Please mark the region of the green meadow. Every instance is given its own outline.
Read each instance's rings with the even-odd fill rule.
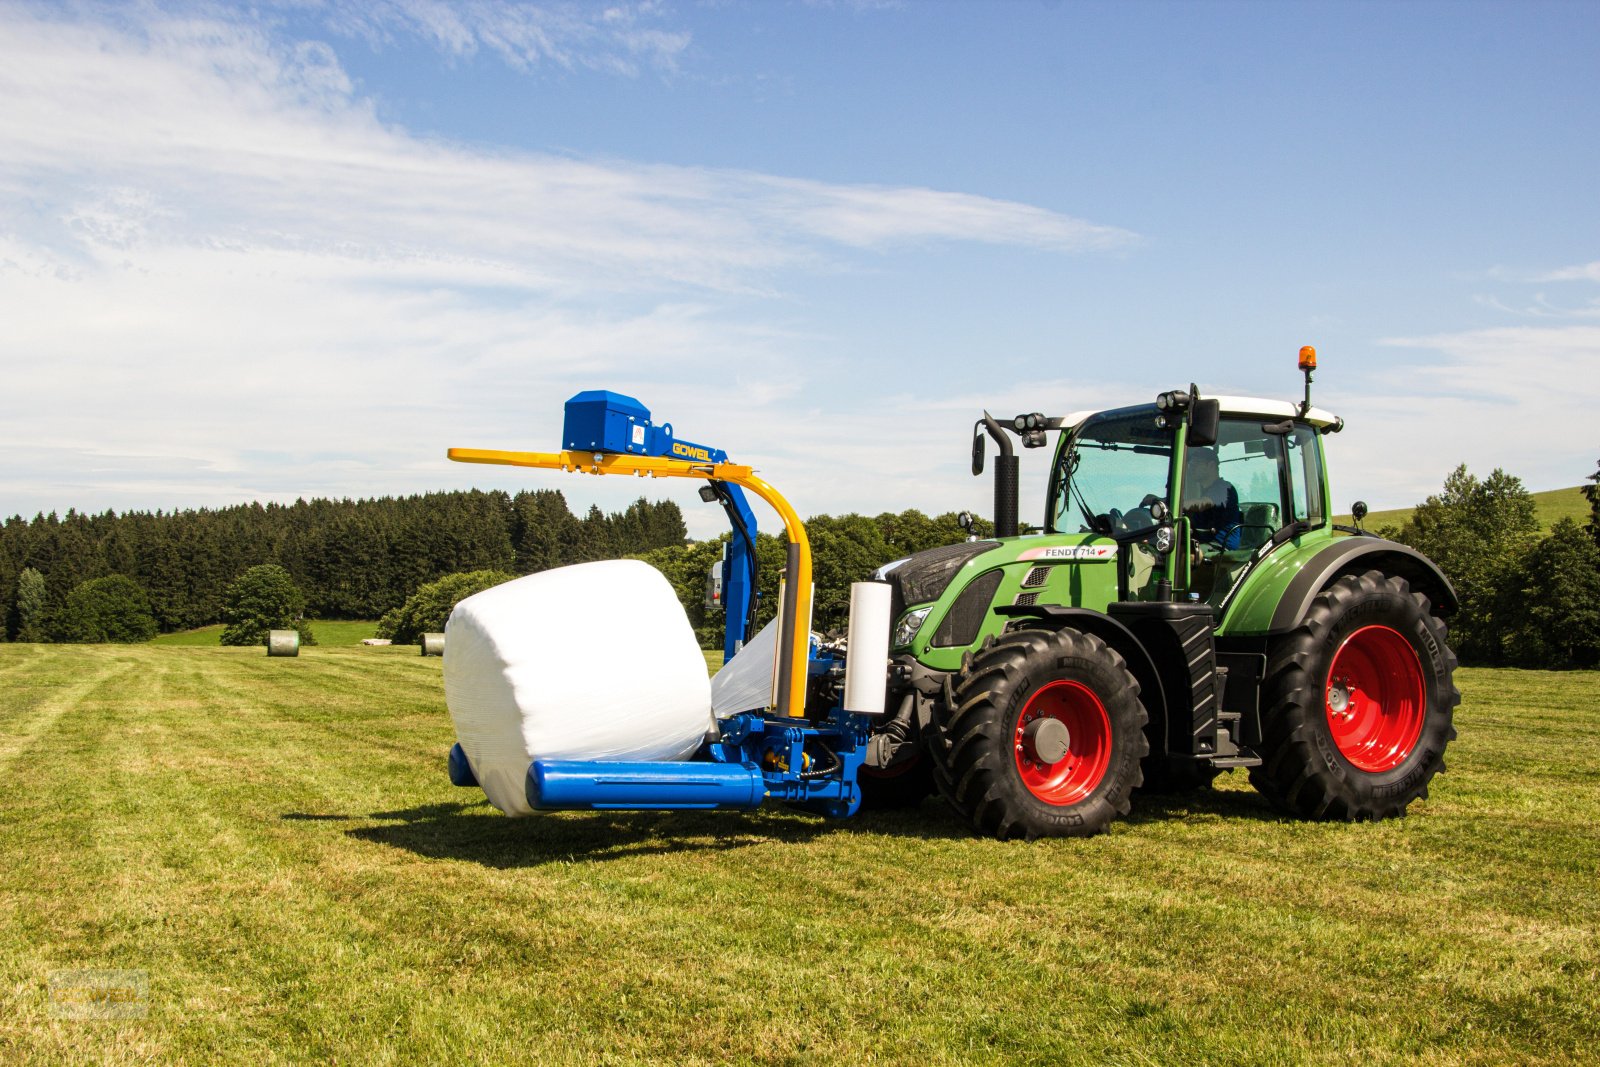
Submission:
[[[1022,844],[976,838],[935,799],[912,811],[833,822],[776,809],[753,814],[558,814],[511,821],[445,779],[445,754],[453,740],[436,658],[327,641],[293,659],[268,659],[259,648],[0,645],[0,1063],[411,1063],[1398,1064],[1593,1063],[1600,1033],[1600,675],[1467,670],[1448,771],[1405,820],[1361,825],[1288,822],[1265,807],[1238,773],[1193,800],[1146,798],[1104,837]],[[92,1018],[67,994],[82,968],[137,976],[124,1019]]]

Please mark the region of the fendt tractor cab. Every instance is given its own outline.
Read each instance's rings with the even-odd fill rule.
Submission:
[[[851,634],[841,641],[810,635],[810,548],[802,522],[771,485],[717,451],[681,444],[632,399],[609,393],[582,393],[568,405],[568,451],[549,454],[452,449],[452,458],[581,472],[701,478],[709,483],[702,495],[727,507],[737,535],[722,569],[730,655],[751,635],[755,525],[740,488],[751,489],[779,511],[790,539],[768,699],[725,719],[694,759],[661,765],[531,759],[526,795],[532,808],[749,808],[773,798],[832,815],[852,815],[860,805],[917,802],[935,789],[979,831],[1003,838],[1093,834],[1128,812],[1133,792],[1202,788],[1223,770],[1248,767],[1252,783],[1281,809],[1306,817],[1357,820],[1401,816],[1441,769],[1458,699],[1444,621],[1458,606],[1447,578],[1416,550],[1333,522],[1323,442],[1344,423],[1310,403],[1315,351],[1301,350],[1306,396],[1298,403],[1170,391],[1143,405],[1055,418],[1031,413],[1003,422],[985,414],[975,428],[971,469],[982,474],[986,440],[996,443],[994,536],[929,550],[888,565],[852,591]],[[1018,440],[1025,450],[1046,447],[1058,431],[1041,532],[1018,535]],[[476,784],[460,744],[450,758],[453,781]]]
[[[1426,557],[1406,546],[1334,524],[1322,442],[1344,423],[1309,402],[1315,351],[1307,347],[1299,357],[1307,388],[1303,402],[1202,396],[1196,388],[1162,393],[1150,404],[1056,418],[1024,414],[1004,424],[986,415],[974,432],[973,473],[982,472],[985,435],[996,441],[995,537],[927,551],[881,569],[895,602],[888,721],[879,728],[862,777],[869,796],[910,800],[928,777],[977,829],[1003,837],[1094,833],[1127,810],[1136,787],[1167,791],[1204,786],[1224,769],[1249,768],[1253,785],[1283,809],[1308,817],[1371,819],[1402,814],[1441,768],[1457,695],[1443,618],[1457,607],[1449,582]],[[1009,436],[1031,449],[1046,446],[1049,430],[1061,430],[1049,479],[1043,535],[1017,536],[1017,461]]]

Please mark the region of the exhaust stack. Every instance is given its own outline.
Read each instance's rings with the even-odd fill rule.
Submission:
[[[995,536],[1001,538],[1016,537],[1018,533],[1019,479],[1020,463],[1002,426],[986,410],[983,415],[983,426],[998,445],[999,453],[995,458],[994,522]]]

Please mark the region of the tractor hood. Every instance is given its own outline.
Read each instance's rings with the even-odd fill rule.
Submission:
[[[1103,608],[1117,596],[1117,544],[1111,538],[1092,533],[1037,535],[960,543],[928,550],[880,568],[873,577],[891,586],[891,617],[896,621],[890,647],[911,649],[927,666],[953,670],[961,652],[1004,625],[1005,619],[994,614],[995,606],[1046,603]]]
[[[937,600],[968,561],[989,551],[1001,547],[1001,541],[981,540],[937,547],[885,565],[874,574],[874,579],[886,582],[892,586],[891,618],[896,618],[910,606]]]

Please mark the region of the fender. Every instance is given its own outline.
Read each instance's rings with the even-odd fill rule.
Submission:
[[[1167,698],[1156,665],[1143,644],[1127,626],[1105,614],[1087,609],[1045,604],[1031,605],[1005,605],[994,608],[995,615],[1038,619],[1057,629],[1070,627],[1100,638],[1121,655],[1140,684],[1143,702],[1152,720],[1159,716],[1164,723],[1167,717]]]
[[[1449,616],[1459,608],[1459,601],[1450,582],[1436,564],[1420,552],[1406,545],[1373,536],[1340,538],[1308,559],[1285,588],[1272,617],[1270,633],[1288,632],[1300,623],[1317,595],[1333,580],[1344,574],[1358,574],[1367,569],[1379,569],[1404,578],[1416,589],[1426,594],[1439,614]]]

